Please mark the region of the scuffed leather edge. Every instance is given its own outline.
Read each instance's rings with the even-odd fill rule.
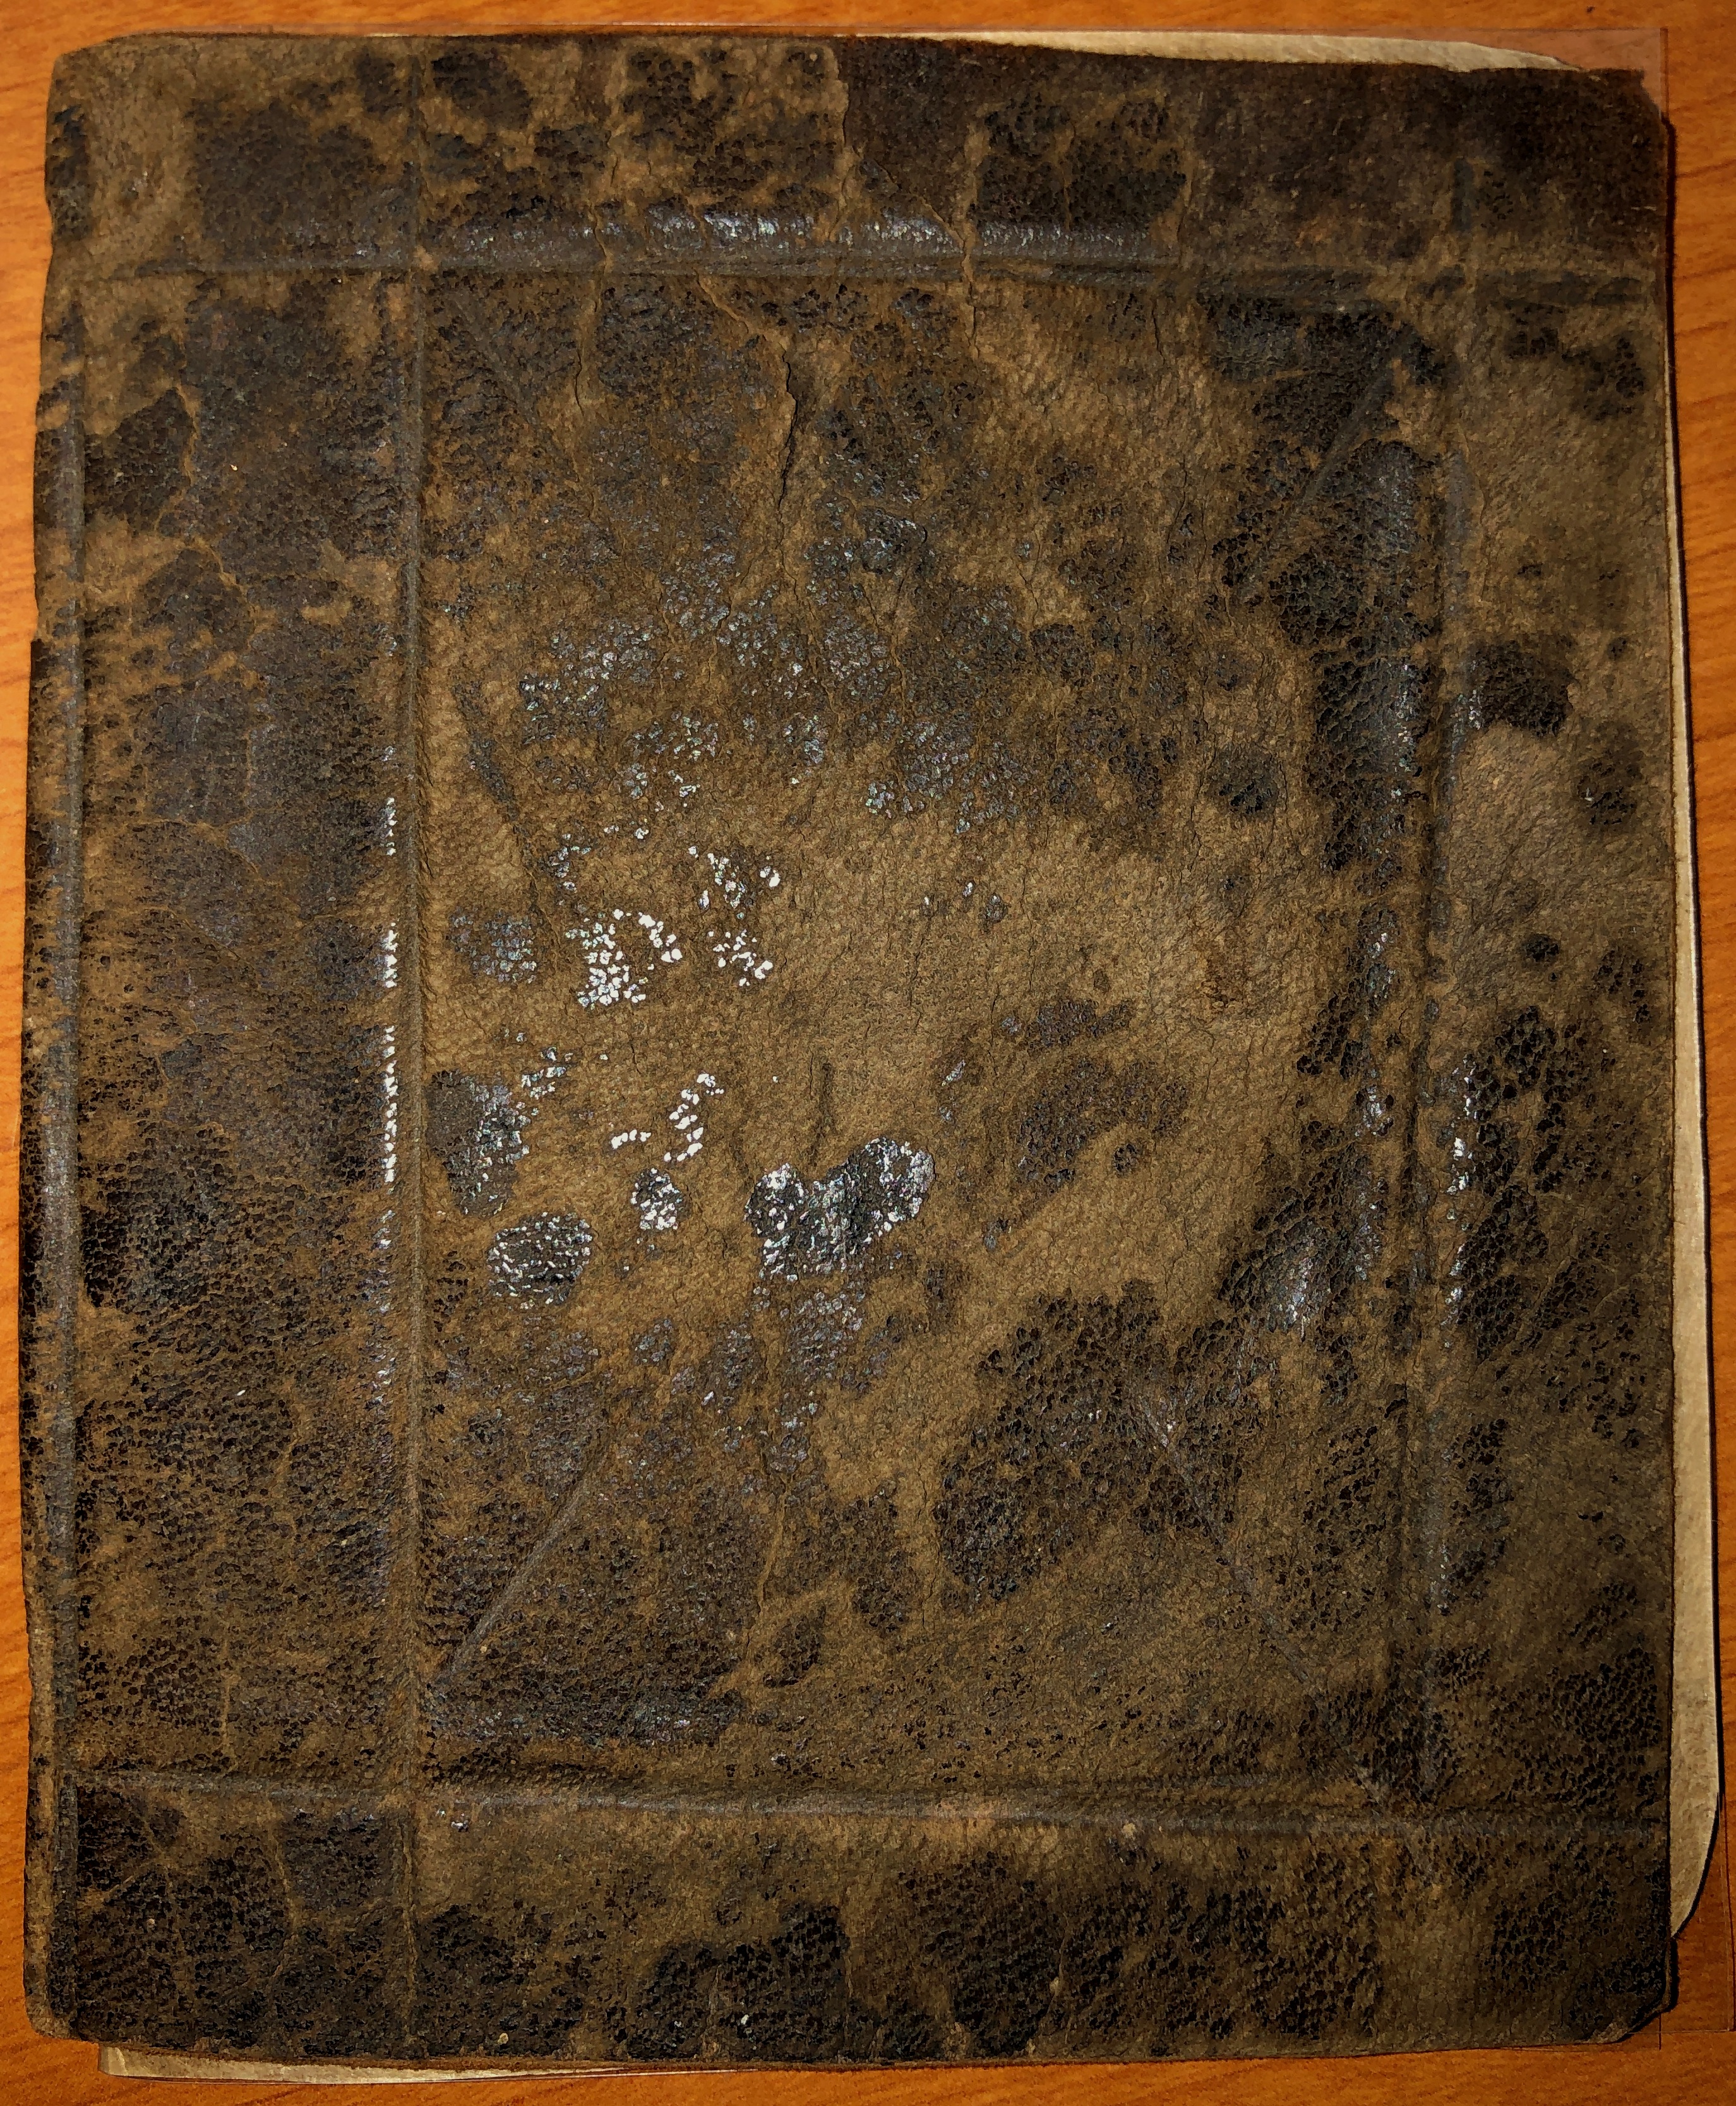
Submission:
[[[47,2034],[68,2033],[74,1996],[72,1942],[65,1916],[75,1897],[76,1818],[61,1757],[73,1696],[74,1329],[79,1271],[76,1180],[79,935],[82,908],[83,583],[83,325],[76,286],[60,265],[52,268],[46,296],[35,461],[38,627],[33,646],[29,722],[20,1137],[20,1426],[24,1566],[31,1693],[29,1779],[25,1851],[25,1998],[31,2023]]]
[[[950,42],[1025,45],[1108,55],[1193,60],[1307,64],[1420,65],[1459,73],[1505,68],[1573,69],[1552,56],[1478,41],[1474,36],[1457,39],[1297,32],[936,29],[914,31],[871,31],[860,34],[913,42]]]
[[[103,2076],[198,2081],[219,2081],[308,2085],[427,2083],[446,2081],[511,2081],[566,2077],[643,2074],[648,2066],[581,2063],[550,2063],[446,2068],[422,2064],[367,2064],[334,2062],[291,2063],[231,2059],[104,2045],[99,2050],[98,2068]],[[731,2075],[733,2070],[697,2071],[684,2064],[678,2066],[684,2073]]]

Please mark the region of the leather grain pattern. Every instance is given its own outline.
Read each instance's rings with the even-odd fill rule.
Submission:
[[[1666,1998],[1673,959],[1662,124],[1625,76],[1160,61],[897,41],[599,36],[490,40],[138,38],[64,60],[52,109],[27,1031],[25,1463],[38,1686],[29,1964],[37,2023],[83,2037],[271,2059],[859,2062],[1332,2051],[1615,2037]]]

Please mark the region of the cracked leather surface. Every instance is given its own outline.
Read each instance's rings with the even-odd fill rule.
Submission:
[[[84,2037],[276,2059],[877,2061],[1327,2051],[1614,2037],[1666,1996],[1672,949],[1661,123],[1632,81],[1558,71],[1202,64],[898,42],[603,37],[505,41],[140,38],[63,60],[52,112],[28,1004],[25,1469],[36,1686],[29,1979],[38,2024]]]

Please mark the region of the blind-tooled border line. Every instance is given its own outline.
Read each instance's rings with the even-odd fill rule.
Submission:
[[[193,1771],[80,1769],[75,1775],[79,1789],[158,1798],[216,1797],[291,1806],[336,1806],[373,1813],[425,1812],[437,1818],[486,1811],[552,1811],[729,1821],[868,1821],[889,1825],[989,1823],[1062,1827],[1146,1826],[1155,1835],[1200,1834],[1429,1839],[1447,1835],[1550,1844],[1568,1839],[1655,1842],[1665,1834],[1663,1821],[1622,1821],[1558,1813],[1532,1814],[1498,1807],[1439,1808],[1417,1814],[1366,1808],[1264,1808],[1200,1805],[1170,1795],[1107,1792],[1088,1799],[1038,1790],[947,1797],[859,1790],[771,1795],[630,1791],[556,1786],[472,1790],[461,1786],[422,1786],[410,1794],[291,1778],[268,1779]]]
[[[64,2035],[72,1992],[73,1937],[61,1919],[76,1903],[76,1800],[62,1768],[75,1699],[76,1606],[73,1571],[76,1459],[76,1319],[81,1269],[77,1183],[77,1119],[83,769],[83,338],[82,309],[65,281],[52,276],[47,301],[36,456],[37,625],[29,698],[20,1133],[20,1423],[31,1742],[26,1846],[25,1993],[31,2021],[40,2031]]]
[[[420,550],[426,295],[422,272],[406,273],[409,325],[401,385],[401,679],[397,733],[401,800],[402,1031],[400,1049],[401,1113],[397,1208],[406,1332],[401,1437],[403,1499],[393,1588],[389,1638],[399,1656],[399,1777],[404,1794],[413,1792],[420,1772],[425,1692],[418,1667],[417,1626],[420,1607],[421,1422],[424,1318],[423,1247],[424,1000],[420,922],[420,782],[418,698],[421,662]],[[417,1938],[418,1835],[414,1820],[400,1824],[396,1871],[404,1951],[403,2026],[408,2037],[416,2008],[419,1971]],[[408,246],[415,255],[420,224],[421,145],[418,106],[420,52],[413,55],[408,76]]]

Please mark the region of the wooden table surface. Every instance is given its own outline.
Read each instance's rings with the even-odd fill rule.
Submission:
[[[979,2102],[1162,2102],[1453,2101],[1736,2100],[1729,1871],[1721,1837],[1699,1909],[1681,1944],[1681,1999],[1666,2019],[1617,2048],[1314,2060],[864,2072],[660,2076],[376,2087],[156,2082],[102,2077],[90,2045],[43,2039],[29,2029],[20,1996],[22,1862],[27,1706],[13,1411],[18,1034],[26,674],[33,627],[30,469],[40,302],[49,241],[42,192],[43,135],[50,71],[59,52],[125,33],[177,28],[476,29],[693,20],[820,28],[1406,29],[1469,36],[1502,16],[1500,0],[1438,0],[1408,11],[1399,0],[1212,0],[1196,7],[1149,0],[963,0],[916,12],[920,0],[794,0],[784,16],[699,0],[690,14],[628,6],[565,12],[527,0],[501,7],[393,0],[0,0],[0,1409],[8,1430],[0,1445],[0,2099],[12,2106],[70,2106],[130,2098],[148,2106],[272,2100],[476,2100],[478,2106],[554,2106],[605,2097],[621,2106],[979,2106]],[[1717,1368],[1736,1363],[1736,0],[1658,0],[1626,10],[1574,0],[1529,1],[1510,28],[1537,34],[1662,28],[1675,153],[1675,299],[1677,395],[1698,800],[1713,1226],[1714,1326]],[[1723,1572],[1736,1572],[1736,1441],[1725,1441],[1719,1470]],[[1726,1639],[1722,1663],[1728,1711],[1736,1644]]]

